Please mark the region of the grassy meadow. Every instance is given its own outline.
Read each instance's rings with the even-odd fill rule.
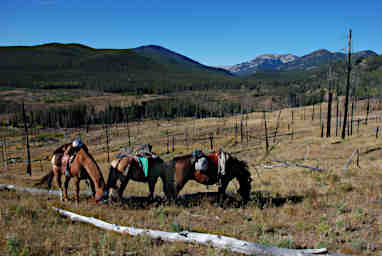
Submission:
[[[78,206],[72,201],[62,203],[57,197],[0,190],[0,255],[220,255],[239,255],[231,252],[210,247],[183,243],[170,243],[143,237],[124,236],[72,221],[60,216],[50,208],[54,206],[121,225],[176,232],[183,230],[225,235],[262,244],[288,248],[328,248],[329,252],[363,255],[380,255],[382,248],[382,147],[381,138],[376,138],[376,129],[381,126],[381,114],[378,102],[373,102],[367,125],[365,119],[365,101],[357,106],[356,119],[363,119],[359,124],[355,121],[352,135],[344,140],[336,136],[335,113],[333,106],[332,138],[321,137],[319,104],[315,106],[314,115],[312,119],[312,106],[282,110],[278,124],[279,111],[266,113],[269,132],[270,154],[265,156],[264,128],[263,113],[249,113],[243,123],[244,137],[240,137],[240,116],[202,119],[179,119],[171,121],[145,121],[111,126],[110,158],[114,159],[119,150],[130,143],[134,145],[148,143],[153,144],[153,150],[167,161],[176,156],[190,153],[196,148],[206,152],[210,151],[210,135],[214,137],[214,149],[222,148],[240,159],[247,161],[252,175],[251,201],[244,207],[238,207],[239,195],[235,192],[239,187],[238,181],[232,181],[226,192],[231,196],[222,207],[216,205],[214,196],[197,197],[181,200],[175,204],[167,204],[158,199],[151,203],[129,201],[122,204],[96,205],[83,196]],[[27,176],[26,171],[23,129],[0,127],[1,136],[6,136],[8,158],[12,162],[7,166],[1,164],[0,183],[30,187],[50,170],[49,157],[55,148],[80,135],[102,170],[105,180],[108,174],[105,131],[100,127],[93,126],[88,133],[83,129],[42,130],[31,135],[32,177]],[[206,187],[190,180],[179,195],[217,191],[217,186]],[[130,181],[124,195],[144,196],[148,195],[148,185]],[[325,171],[319,172],[293,165],[286,166],[280,165],[280,161],[321,168]],[[349,158],[356,149],[360,150],[358,168],[355,155],[346,171],[345,167]],[[322,104],[322,119],[326,126],[326,114],[327,104]],[[162,186],[158,181],[155,194],[163,196]],[[88,189],[83,181],[80,190]],[[278,136],[273,136],[278,125]],[[71,183],[70,189],[75,190]]]

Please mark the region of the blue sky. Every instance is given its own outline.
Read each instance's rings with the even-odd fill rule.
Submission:
[[[0,46],[17,45],[33,45],[51,42],[80,43],[96,48],[132,48],[149,44],[160,45],[184,55],[204,64],[213,66],[235,64],[252,59],[258,55],[266,53],[274,53],[279,54],[290,53],[301,56],[318,49],[325,48],[331,51],[340,51],[345,48],[348,28],[353,28],[353,51],[370,49],[382,54],[382,0],[364,1],[323,0],[317,1],[256,1],[194,0],[190,1],[174,0],[127,0],[123,1],[103,0],[0,0]]]

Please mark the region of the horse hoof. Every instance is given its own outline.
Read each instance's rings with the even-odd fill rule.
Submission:
[[[101,199],[98,201],[96,202],[99,204],[106,204],[110,201],[109,200],[104,198],[102,199]]]

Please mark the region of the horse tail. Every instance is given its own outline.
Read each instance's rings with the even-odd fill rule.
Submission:
[[[54,175],[53,170],[52,170],[42,178],[41,179],[40,181],[34,184],[34,186],[38,186],[42,185],[46,183],[48,184],[48,187],[50,190],[52,182]]]

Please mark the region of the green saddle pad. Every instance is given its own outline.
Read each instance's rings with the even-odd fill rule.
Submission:
[[[148,159],[144,157],[139,157],[139,161],[140,160],[143,167],[144,173],[147,178],[148,176]]]

